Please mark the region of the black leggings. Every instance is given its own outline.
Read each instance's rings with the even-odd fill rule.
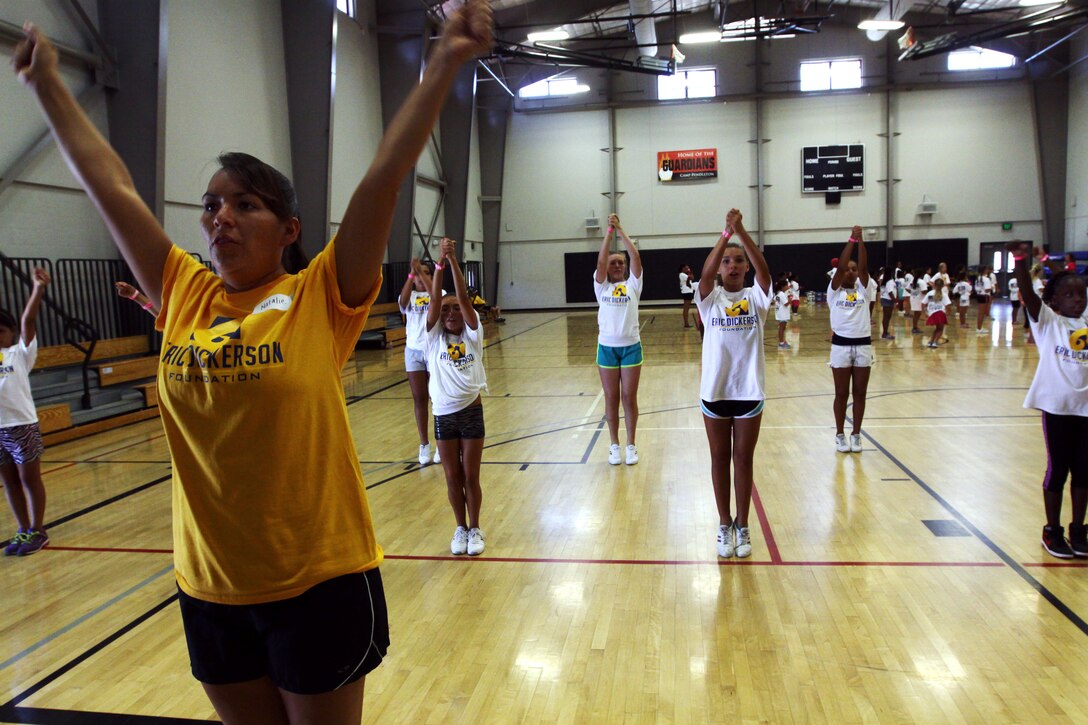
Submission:
[[[1088,488],[1088,416],[1064,415],[1056,415],[1043,411],[1042,416],[1043,429],[1048,458],[1048,463],[1043,482],[1044,491],[1063,491],[1066,479],[1071,476],[1071,487],[1076,488]]]

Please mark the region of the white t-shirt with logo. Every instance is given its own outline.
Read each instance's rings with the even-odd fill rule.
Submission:
[[[853,289],[849,289],[844,286],[835,291],[829,284],[827,295],[827,301],[830,311],[831,326],[833,333],[845,338],[860,338],[869,337],[871,333],[871,320],[867,301],[865,285],[857,278]]]
[[[875,278],[871,277],[867,286],[867,300],[870,302],[875,302],[878,296],[879,290],[879,286]]]
[[[884,285],[881,297],[894,302],[898,297],[898,282],[894,279],[889,279]]]
[[[35,363],[38,350],[37,335],[27,346],[20,336],[15,345],[0,349],[0,428],[5,428],[32,424],[39,422],[31,393],[29,375]]]
[[[790,295],[785,291],[779,291],[774,296],[775,319],[779,322],[790,322],[791,316]]]
[[[976,280],[976,293],[980,295],[992,295],[994,287],[994,284],[990,277],[985,275],[980,275]]]
[[[1056,415],[1088,416],[1088,312],[1076,319],[1059,315],[1044,303],[1040,307],[1039,320],[1029,320],[1039,355],[1038,367],[1024,403],[1024,407],[1037,409]]]
[[[969,306],[971,291],[971,285],[966,281],[958,281],[952,290],[952,293],[959,298],[958,302],[959,306],[964,307]]]
[[[696,288],[695,301],[704,322],[700,399],[710,402],[725,400],[765,400],[764,386],[765,370],[763,344],[765,320],[771,304],[771,297],[757,285],[734,292],[727,292],[724,287],[717,287],[703,300]]]
[[[477,328],[473,331],[466,322],[460,336],[446,333],[440,321],[425,333],[427,362],[430,375],[428,389],[434,415],[447,415],[464,409],[474,402],[481,392],[488,391],[483,363],[483,330],[477,314],[473,309],[471,314],[476,315]]]
[[[1016,277],[1013,276],[1009,278],[1008,285],[1010,300],[1015,301],[1020,301],[1019,292],[1019,283]]]
[[[936,292],[932,290],[926,293],[924,300],[927,316],[933,315],[938,312],[944,312],[947,306],[951,304],[949,297],[946,290],[942,289],[940,297],[937,297]]]
[[[640,342],[638,311],[638,305],[642,290],[642,278],[632,275],[623,281],[612,283],[606,278],[605,282],[598,283],[594,272],[594,290],[599,305],[598,322],[599,327],[598,344],[610,347],[626,347]]]
[[[406,316],[406,346],[412,349],[422,351],[426,349],[426,323],[430,302],[430,291],[422,292],[412,289],[407,307],[400,307],[401,312]],[[442,290],[442,297],[446,296],[447,292]]]
[[[679,275],[679,281],[681,294],[686,294],[693,293],[693,288],[691,278],[687,273],[681,272]]]

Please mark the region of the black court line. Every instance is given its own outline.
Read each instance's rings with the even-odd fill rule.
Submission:
[[[602,416],[593,435],[590,440],[580,462],[583,464],[587,463],[592,452],[597,442],[606,423],[606,417]]]
[[[18,723],[31,723],[35,725],[191,725],[197,723],[207,725],[221,721],[198,720],[182,718],[67,710],[24,707],[13,707],[9,716],[0,709],[0,717],[7,721]]]
[[[133,488],[55,520],[44,524],[44,528],[48,530],[102,508],[148,489],[172,478],[172,473]],[[10,539],[0,542],[0,546],[5,546],[10,543]]]
[[[0,719],[21,723],[40,721],[34,720],[20,719],[18,704],[34,695],[98,653],[179,599],[176,593],[165,600],[103,639],[11,699],[0,707]],[[70,722],[89,722],[86,720],[76,720]],[[114,720],[110,722],[116,723],[125,721]]]
[[[881,481],[900,482],[905,482],[912,480],[909,478],[881,478]]]
[[[861,434],[887,457],[973,535],[977,538],[1011,569],[1033,588],[1083,633],[1088,635],[1088,623],[1073,611],[1052,592],[1036,579],[1022,566],[991,540],[969,520],[931,487],[922,480],[863,429]]]

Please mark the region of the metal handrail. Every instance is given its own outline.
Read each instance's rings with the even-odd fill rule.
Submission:
[[[96,328],[87,322],[74,316],[47,296],[43,295],[42,306],[51,311],[63,321],[62,331],[66,343],[71,345],[84,354],[82,373],[83,393],[81,399],[82,409],[91,409],[90,378],[89,371],[92,356],[100,336]],[[1,252],[0,263],[13,276],[26,286],[33,288],[33,279]]]

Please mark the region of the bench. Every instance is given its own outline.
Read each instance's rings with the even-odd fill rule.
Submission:
[[[122,383],[154,377],[157,373],[159,360],[157,356],[144,357],[117,361],[91,366],[94,371],[98,374],[100,387],[106,387]]]
[[[148,345],[148,338],[144,335],[107,339],[98,341],[92,356],[92,360],[98,360],[146,354],[150,351]],[[70,344],[40,347],[34,368],[36,370],[82,364],[85,355]]]
[[[37,408],[40,432],[44,434],[72,427],[73,424],[69,404],[59,404],[42,406]]]
[[[158,406],[157,382],[151,382],[135,386],[143,397],[144,406],[149,408]]]

